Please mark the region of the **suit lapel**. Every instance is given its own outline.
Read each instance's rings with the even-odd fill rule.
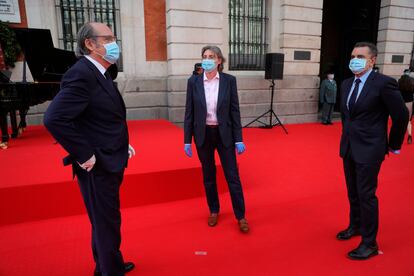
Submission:
[[[347,107],[347,102],[354,78],[349,78],[351,79],[347,79],[343,86],[344,90],[342,94],[343,95],[341,100],[342,106],[343,111],[347,113],[349,112],[348,108]]]
[[[95,74],[97,78],[99,83],[112,99],[114,102],[115,103],[119,103],[119,102],[116,97],[119,97],[113,92],[117,92],[115,88],[112,80],[109,80],[104,77],[99,71],[97,72],[95,71],[96,74]]]
[[[97,78],[98,82],[103,89],[111,98],[114,102],[116,104],[117,104],[120,102],[115,98],[119,95],[115,95],[114,90],[116,93],[115,87],[110,87],[113,86],[114,86],[112,80],[109,80],[104,77],[101,72],[97,69],[95,65],[85,58],[84,59],[87,65],[94,73],[96,78]]]
[[[199,75],[198,77],[197,75],[196,88],[196,93],[199,94],[200,99],[202,104],[205,109],[206,110],[207,110],[207,106],[206,101],[203,79],[203,75]]]
[[[225,91],[226,93],[226,89],[227,80],[222,73],[219,73],[219,85],[218,98],[217,105],[217,109],[218,111],[220,107],[222,102],[223,102]]]

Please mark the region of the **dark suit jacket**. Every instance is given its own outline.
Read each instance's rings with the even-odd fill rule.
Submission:
[[[403,142],[408,120],[408,112],[398,89],[396,80],[387,76],[372,71],[368,77],[358,99],[350,113],[346,105],[354,77],[344,80],[341,86],[341,103],[342,135],[340,145],[340,156],[344,157],[350,147],[353,157],[357,163],[372,163],[381,162],[387,153],[389,148],[396,150],[400,149]],[[393,123],[388,138],[388,121],[390,115]]]
[[[226,148],[234,144],[236,142],[242,142],[242,130],[236,80],[234,76],[224,73],[219,73],[219,90],[217,106],[217,117],[219,125],[219,131],[222,142]],[[194,135],[195,144],[199,147],[203,145],[205,137],[207,109],[204,87],[203,74],[201,75],[193,76],[188,79],[185,116],[184,121],[184,143],[190,144]]]
[[[81,58],[75,65],[66,72],[62,79],[60,91],[51,103],[45,114],[44,125],[69,154],[69,160],[73,163],[78,162],[82,164],[95,154],[98,163],[101,167],[110,172],[118,172],[126,167],[128,158],[128,132],[126,120],[126,111],[124,102],[119,92],[111,80],[106,79],[92,63],[85,58]]]

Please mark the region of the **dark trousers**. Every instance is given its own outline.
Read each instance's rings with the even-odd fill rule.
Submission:
[[[322,122],[327,123],[327,122],[331,122],[332,115],[334,107],[334,103],[328,103],[324,102],[322,108]]]
[[[123,171],[116,173],[112,173],[105,171],[97,165],[91,172],[87,172],[76,165],[75,170],[80,188],[92,227],[92,247],[93,255],[96,265],[96,271],[100,271],[105,276],[124,276],[124,261],[120,250],[121,236],[120,230],[121,222],[119,190],[123,177]]]
[[[227,148],[222,144],[218,128],[207,127],[205,141],[201,147],[197,147],[198,156],[202,166],[203,175],[203,179],[208,205],[211,213],[219,213],[220,207],[217,189],[216,178],[215,151],[217,149],[229,189],[233,208],[236,219],[240,220],[245,217],[245,208],[243,192],[238,171],[234,145]]]
[[[8,131],[8,125],[7,114],[10,113],[10,117],[12,132],[11,137],[14,138],[18,137],[18,128],[20,127],[24,128],[27,127],[26,118],[26,114],[27,116],[28,109],[21,109],[20,111],[19,109],[20,117],[20,122],[18,127],[17,122],[16,110],[7,111],[5,110],[0,110],[0,122],[1,138],[1,142],[8,142],[9,138]]]
[[[5,111],[0,111],[0,121],[1,137],[1,142],[8,142],[9,138],[8,131],[7,112]]]
[[[350,206],[350,225],[360,230],[362,238],[362,242],[367,245],[374,245],[376,242],[376,238],[378,230],[378,200],[375,193],[377,188],[378,176],[382,162],[382,161],[371,164],[364,164],[355,162],[351,152],[349,149],[348,152],[343,159],[343,164]]]

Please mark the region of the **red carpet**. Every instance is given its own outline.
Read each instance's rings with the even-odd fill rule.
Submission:
[[[414,232],[413,205],[414,188],[412,175],[414,164],[414,145],[404,147],[400,156],[391,155],[383,164],[378,191],[380,206],[380,229],[378,241],[383,254],[370,260],[361,262],[350,261],[344,256],[359,243],[358,239],[342,242],[335,240],[335,233],[347,225],[348,207],[341,163],[338,153],[340,125],[326,126],[315,124],[299,125],[288,125],[289,135],[285,135],[280,127],[271,130],[249,129],[244,130],[247,152],[239,158],[240,171],[246,199],[247,215],[252,228],[248,235],[240,234],[232,214],[230,200],[227,192],[221,196],[222,210],[218,226],[210,229],[206,223],[207,209],[202,190],[200,174],[186,175],[184,170],[178,177],[171,177],[158,189],[169,189],[166,199],[155,194],[153,184],[161,185],[159,179],[146,178],[144,183],[135,183],[133,179],[123,184],[122,202],[133,202],[133,197],[147,202],[123,209],[123,240],[122,249],[126,260],[133,260],[138,267],[128,275],[405,275],[414,275],[413,256],[414,241],[410,238]],[[35,206],[13,201],[13,197],[22,198],[17,194],[7,194],[7,205],[3,204],[5,189],[53,180],[70,179],[70,169],[58,169],[62,152],[52,150],[53,145],[35,146],[36,137],[44,135],[43,129],[29,128],[23,137],[11,145],[10,150],[0,152],[1,178],[0,193],[1,221],[8,220],[0,229],[0,275],[92,275],[93,267],[90,249],[90,227],[86,215],[68,216],[42,220],[27,217],[25,223],[13,224],[9,214],[24,210],[30,213]],[[127,172],[140,177],[139,170],[142,174],[167,170],[172,166],[177,171],[192,168],[197,171],[197,156],[190,160],[183,156],[181,130],[164,128],[164,122],[131,122],[131,139],[138,155],[132,160]],[[73,200],[80,200],[80,194],[67,196],[64,189],[61,194],[49,200],[52,207],[57,201],[71,206]],[[135,184],[143,192],[148,188],[154,201],[137,193],[124,193]],[[26,200],[31,201],[29,193]]]
[[[12,140],[9,150],[0,152],[0,164],[6,173],[0,185],[0,210],[8,209],[11,205],[15,207],[9,212],[5,213],[1,220],[0,225],[3,225],[86,213],[83,204],[76,181],[72,181],[72,172],[71,167],[63,167],[61,159],[66,155],[64,151],[42,127],[31,127],[19,140]],[[204,195],[203,186],[193,184],[202,181],[200,166],[197,158],[191,159],[185,157],[182,153],[182,130],[165,120],[158,121],[133,121],[129,123],[131,138],[131,144],[136,147],[137,157],[130,162],[124,178],[122,193],[122,201],[123,207],[130,207],[198,197]],[[170,184],[171,179],[181,179],[174,185]],[[219,180],[224,178],[220,165]],[[220,191],[225,191],[223,184]]]

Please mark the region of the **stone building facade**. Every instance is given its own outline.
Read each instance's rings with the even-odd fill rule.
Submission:
[[[359,3],[360,9],[348,11],[343,19],[338,18],[344,8],[335,0],[215,0],[201,1],[181,0],[114,0],[118,10],[117,26],[122,48],[122,69],[117,80],[121,93],[125,100],[129,119],[167,119],[179,125],[183,123],[185,98],[187,80],[192,72],[194,63],[201,61],[200,50],[204,45],[211,44],[219,46],[227,58],[230,54],[230,26],[231,3],[239,2],[243,5],[263,5],[264,31],[260,34],[265,34],[266,52],[284,53],[284,65],[283,80],[276,80],[276,88],[274,101],[276,113],[284,123],[316,122],[318,114],[318,93],[320,78],[328,67],[333,68],[340,81],[350,75],[347,71],[347,63],[352,45],[358,40],[370,40],[377,43],[379,50],[377,65],[382,73],[398,78],[404,69],[409,67],[413,57],[414,27],[414,0],[391,0],[349,1]],[[264,79],[264,70],[232,70],[226,62],[224,71],[237,76],[242,120],[245,124],[267,110],[270,104],[269,81]],[[56,47],[62,47],[62,20],[59,8],[60,0],[19,0],[23,22],[14,26],[21,27],[50,29]],[[30,109],[29,123],[40,124],[47,103]],[[18,63],[12,75],[13,80],[19,81],[22,64]],[[367,2],[369,6],[363,6],[360,2]]]

